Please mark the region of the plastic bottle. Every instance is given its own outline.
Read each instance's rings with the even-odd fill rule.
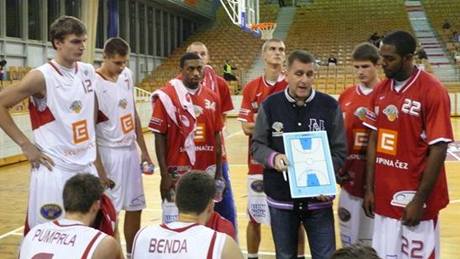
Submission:
[[[223,193],[225,189],[226,185],[224,180],[222,179],[216,179],[215,181],[216,193],[213,200],[215,201],[213,202],[218,202],[222,201],[223,197]]]
[[[171,188],[169,192],[168,191],[167,196],[166,198],[168,202],[170,202],[174,203],[175,201],[175,196],[176,194],[174,188]]]
[[[152,175],[154,172],[155,167],[154,164],[152,164],[146,161],[143,161],[141,165],[142,172],[147,175]]]

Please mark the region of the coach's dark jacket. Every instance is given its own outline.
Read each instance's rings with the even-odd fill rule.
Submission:
[[[273,160],[276,153],[285,154],[282,135],[283,132],[317,131],[322,130],[327,131],[328,139],[335,171],[343,166],[347,153],[346,145],[345,132],[342,115],[337,101],[332,97],[326,94],[313,90],[304,105],[298,106],[295,101],[288,93],[288,87],[286,90],[271,96],[264,101],[258,112],[255,128],[252,139],[252,154],[255,160],[264,165],[264,189],[269,199],[284,202],[292,202],[288,182],[284,181],[282,173],[278,172],[273,169]],[[315,203],[316,199],[304,199],[307,201]]]

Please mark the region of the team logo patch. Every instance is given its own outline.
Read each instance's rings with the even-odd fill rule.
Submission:
[[[312,131],[321,131],[325,130],[324,120],[314,118],[310,118],[309,126],[309,130]]]
[[[126,109],[128,104],[128,101],[127,100],[123,98],[123,99],[120,100],[118,106],[122,108],[122,109]]]
[[[383,111],[383,112],[387,117],[390,122],[394,122],[398,117],[398,110],[396,106],[394,105],[388,105]]]
[[[252,102],[251,105],[254,110],[257,110],[258,108],[258,104],[255,100],[255,102]]]
[[[120,116],[121,127],[122,125],[122,130],[125,134],[133,130],[134,130],[135,125],[131,114],[128,114],[121,117]]]
[[[89,133],[86,120],[82,120],[72,123],[73,143],[76,144],[82,143],[87,141],[88,139],[89,141]]]
[[[367,110],[365,107],[359,107],[355,110],[354,115],[357,117],[361,120],[364,120],[366,116]]]
[[[254,181],[250,184],[250,188],[254,191],[258,193],[262,193],[264,191],[263,180],[256,180]]]
[[[351,218],[351,214],[348,210],[343,207],[340,207],[338,210],[338,214],[341,221],[346,222],[348,222]]]
[[[81,113],[80,112],[82,108],[82,104],[81,101],[77,100],[78,101],[74,101],[71,105],[70,108],[73,112],[77,113]]]
[[[89,73],[88,70],[85,69],[83,72],[85,76],[88,76]]]
[[[195,113],[195,118],[198,118],[202,113],[203,115],[203,108],[197,105],[193,105],[194,115]]]
[[[276,130],[274,131],[276,132],[272,132],[272,136],[276,137],[277,136],[282,136],[283,132],[284,125],[282,124],[284,123],[278,122],[274,122],[272,125],[272,129]]]
[[[42,217],[48,220],[53,220],[58,218],[62,215],[63,211],[63,209],[57,204],[44,204],[40,209],[40,213]]]

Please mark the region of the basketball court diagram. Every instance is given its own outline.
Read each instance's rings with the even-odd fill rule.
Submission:
[[[329,185],[331,182],[327,173],[327,167],[322,142],[317,138],[307,138],[305,139],[296,139],[292,140],[293,161],[292,162],[295,169],[296,180],[297,186],[302,187]]]
[[[336,191],[335,176],[326,131],[312,131],[310,132],[292,132],[283,134],[283,140],[285,149],[285,153],[289,161],[288,170],[289,179],[288,180],[292,198],[315,197],[321,195],[335,195]]]

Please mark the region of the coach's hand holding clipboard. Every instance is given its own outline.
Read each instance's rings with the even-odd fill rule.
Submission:
[[[274,158],[274,169],[278,171],[283,173],[283,178],[286,182],[287,180],[287,175],[288,163],[289,165],[286,155],[282,154],[276,154]]]

